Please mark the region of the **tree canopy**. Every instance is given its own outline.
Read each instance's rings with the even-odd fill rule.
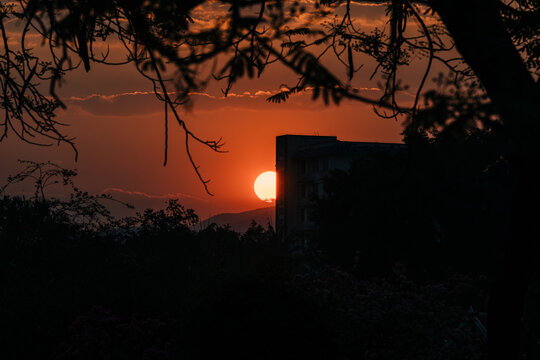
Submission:
[[[452,26],[462,16],[461,9],[467,8],[475,30],[482,39],[493,38],[497,51],[504,52],[502,37],[511,42],[512,50],[521,56],[519,65],[527,69],[527,75],[537,77],[540,49],[538,30],[540,6],[536,0],[452,2],[451,6],[444,1],[363,1],[342,0],[300,1],[267,0],[185,1],[160,0],[116,1],[21,0],[1,3],[0,14],[3,49],[0,59],[0,85],[3,95],[4,118],[1,124],[2,139],[12,132],[25,141],[38,144],[67,141],[76,150],[74,140],[64,134],[56,117],[56,109],[65,106],[56,91],[69,72],[81,66],[89,72],[96,63],[112,65],[134,64],[141,75],[152,83],[156,97],[165,103],[164,120],[166,124],[165,144],[167,149],[169,112],[185,133],[187,153],[201,180],[205,184],[189,151],[190,141],[203,143],[214,151],[222,151],[222,140],[206,140],[197,136],[183,119],[177,106],[189,104],[189,93],[203,88],[214,79],[225,81],[223,92],[225,96],[237,80],[243,77],[260,77],[268,65],[279,62],[298,74],[298,80],[285,86],[267,100],[275,102],[285,101],[292,92],[309,91],[317,98],[338,103],[345,97],[373,104],[381,115],[390,117],[405,113],[415,113],[434,62],[440,62],[457,77],[479,79],[486,86],[486,81],[467,54]],[[400,71],[413,62],[424,59],[425,71],[420,77],[414,102],[398,102],[399,95],[409,87],[400,81]],[[381,95],[374,98],[364,97],[353,84],[356,74],[369,70],[362,68],[367,56],[378,64],[370,77],[379,76]],[[385,5],[388,21],[383,28],[367,29],[357,24],[357,16],[366,5]],[[111,42],[120,42],[125,53],[122,60],[112,59],[110,48]],[[215,21],[204,23],[196,20],[198,11],[215,13]],[[28,47],[28,38],[37,33],[45,50]],[[343,71],[325,66],[325,59],[331,57],[344,67]],[[489,55],[502,59],[506,55],[502,53]],[[492,27],[488,21],[496,22],[498,27]],[[14,20],[19,26],[12,30]],[[469,43],[479,41],[471,37]],[[164,164],[168,160],[165,149]]]

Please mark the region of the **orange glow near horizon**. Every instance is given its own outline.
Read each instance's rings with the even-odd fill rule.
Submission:
[[[79,155],[78,163],[74,161],[74,152],[68,144],[48,147],[31,146],[11,136],[0,143],[0,184],[5,183],[7,177],[20,171],[19,159],[41,162],[51,161],[78,170],[77,186],[92,194],[110,193],[119,200],[132,204],[141,212],[147,208],[162,209],[170,198],[178,198],[183,206],[194,209],[202,219],[218,214],[242,212],[271,205],[277,194],[273,187],[271,195],[254,195],[254,179],[266,170],[275,170],[276,135],[321,135],[336,136],[341,141],[401,142],[403,129],[401,122],[378,117],[371,105],[345,98],[338,106],[331,103],[327,105],[320,99],[313,100],[311,91],[299,92],[291,95],[288,101],[277,104],[265,100],[283,85],[293,83],[297,77],[287,66],[276,63],[255,79],[240,78],[226,98],[221,91],[228,85],[226,80],[209,82],[208,86],[191,94],[192,106],[176,109],[189,130],[200,139],[211,141],[223,138],[225,153],[217,153],[195,141],[190,140],[191,155],[204,180],[210,180],[209,190],[214,196],[208,194],[194,170],[186,151],[185,134],[181,125],[171,121],[168,130],[168,164],[164,166],[164,119],[163,103],[157,100],[150,82],[139,74],[135,66],[109,66],[95,62],[89,73],[82,68],[69,72],[58,94],[68,108],[58,112],[57,121],[70,125],[59,129],[66,138],[74,138]],[[368,80],[377,63],[361,55],[360,62],[366,61],[367,77],[359,73],[352,84],[363,96],[378,99],[381,95],[377,80]],[[354,7],[359,23],[368,27],[384,26],[386,19],[385,6],[362,6]],[[208,12],[200,8],[193,14],[206,26],[213,26],[223,8],[210,1]],[[423,64],[403,72],[403,80],[414,87],[424,70]],[[122,44],[108,41],[97,46],[110,46],[112,61],[126,59]],[[16,43],[24,29],[24,25],[9,21],[10,42]],[[47,56],[49,49],[36,38],[26,45],[35,47],[36,55]],[[341,63],[331,56],[323,63],[332,71],[341,72]],[[207,68],[201,66],[201,78],[212,72],[212,64]],[[21,193],[32,193],[33,187],[22,184]],[[120,206],[121,215],[132,216],[131,212]],[[404,106],[412,106],[412,99],[406,96]],[[445,70],[441,65],[432,69],[434,73]],[[228,54],[218,60],[226,62]]]
[[[262,201],[267,202],[271,202],[275,201],[276,197],[276,171],[267,171],[260,174],[255,181],[254,185],[254,189],[255,193]]]

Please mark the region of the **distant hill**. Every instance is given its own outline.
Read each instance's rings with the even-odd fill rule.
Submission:
[[[270,222],[271,226],[275,226],[275,206],[271,206],[269,207],[261,208],[244,212],[236,213],[225,213],[216,215],[202,221],[194,227],[199,228],[200,225],[203,228],[214,222],[218,225],[230,225],[232,229],[238,232],[245,232],[253,220],[264,227]]]

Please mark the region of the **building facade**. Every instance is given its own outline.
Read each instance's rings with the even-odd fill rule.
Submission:
[[[310,219],[309,210],[314,198],[324,196],[324,181],[332,170],[349,170],[352,161],[361,158],[368,158],[380,152],[389,152],[396,153],[406,145],[401,144],[387,143],[353,142],[340,141],[334,136],[283,135],[276,138],[276,169],[277,175],[276,196],[276,230],[278,238],[284,241],[290,236],[314,229],[314,225]]]

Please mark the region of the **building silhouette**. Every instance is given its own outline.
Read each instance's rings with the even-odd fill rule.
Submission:
[[[283,135],[276,138],[276,170],[277,174],[276,223],[276,230],[278,238],[284,241],[292,235],[304,233],[316,228],[310,218],[309,210],[314,198],[324,197],[324,180],[332,170],[349,170],[352,161],[356,159],[368,159],[381,152],[389,153],[396,153],[405,146],[404,144],[364,142],[351,142],[339,141],[336,136]]]

